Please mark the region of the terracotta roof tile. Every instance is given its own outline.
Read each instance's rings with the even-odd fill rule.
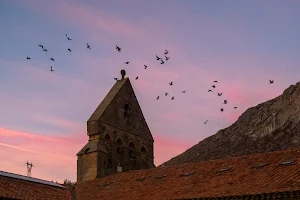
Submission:
[[[98,179],[88,181],[78,184],[76,188],[77,196],[78,200],[89,199],[103,199],[107,200],[114,199],[130,200],[141,199],[145,200],[150,199],[171,199],[192,198],[232,196],[278,192],[291,191],[300,191],[300,149],[293,149],[268,153],[247,155],[247,156],[229,158],[216,160],[204,161],[174,166],[168,166],[144,170],[131,171],[117,174]],[[281,164],[282,162],[293,160],[291,164]]]
[[[0,178],[0,199],[4,198],[5,199],[11,199],[18,200],[16,199],[37,200],[45,199],[50,200],[55,200],[59,199],[63,200],[67,200],[71,199],[71,194],[69,190],[65,187],[58,184],[53,183],[44,180],[27,177],[21,175],[4,172],[1,171]]]

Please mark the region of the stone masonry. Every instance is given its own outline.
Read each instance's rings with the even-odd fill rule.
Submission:
[[[122,171],[127,171],[141,169],[155,168],[153,154],[153,138],[142,112],[130,82],[129,78],[124,78],[124,74],[122,79],[117,81],[87,122],[87,134],[89,137],[88,143],[77,153],[77,182],[79,183],[88,180],[99,178]]]

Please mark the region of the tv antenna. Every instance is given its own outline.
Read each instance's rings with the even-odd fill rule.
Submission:
[[[31,177],[31,171],[32,167],[35,167],[31,164],[33,163],[28,163],[28,160],[25,164],[27,165],[27,176],[30,177]]]

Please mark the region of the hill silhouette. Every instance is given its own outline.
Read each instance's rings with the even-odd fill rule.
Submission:
[[[285,90],[282,95],[253,107],[248,109],[239,117],[237,121],[227,128],[219,130],[217,133],[201,141],[181,154],[162,164],[165,166],[196,162],[202,160],[207,160],[223,158],[258,153],[270,152],[278,150],[300,147],[300,81],[296,85],[292,85]]]

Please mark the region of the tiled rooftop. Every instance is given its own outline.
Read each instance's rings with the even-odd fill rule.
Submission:
[[[76,189],[78,200],[87,199],[103,199],[108,200],[116,199],[129,200],[141,199],[145,200],[150,199],[178,199],[233,196],[244,195],[251,195],[276,192],[295,191],[300,191],[300,149],[293,149],[267,153],[250,155],[216,160],[204,161],[174,166],[168,166],[144,170],[131,171],[117,174],[98,179],[87,181],[77,185]]]
[[[61,185],[52,182],[34,178],[6,172],[0,171],[0,199],[4,199],[25,200],[39,200],[43,199],[52,200],[56,200],[60,199],[63,200],[67,200],[71,199],[71,194],[69,190],[65,187]]]
[[[21,175],[7,172],[1,171],[0,172],[0,176],[2,176],[18,179],[24,180],[37,183],[48,185],[56,187],[67,188],[59,184],[49,181],[44,180],[31,177]]]

